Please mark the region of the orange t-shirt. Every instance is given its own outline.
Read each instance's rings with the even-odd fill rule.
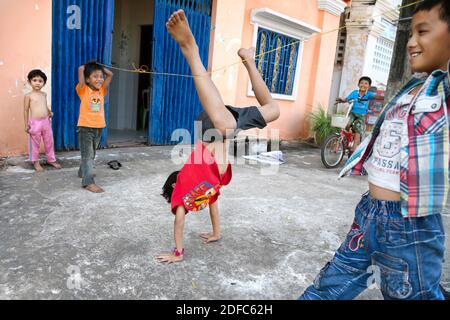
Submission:
[[[104,112],[104,99],[107,93],[107,89],[103,87],[98,91],[93,91],[90,87],[86,85],[80,89],[77,83],[76,91],[81,101],[79,117],[78,124],[79,127],[102,128],[106,127]]]

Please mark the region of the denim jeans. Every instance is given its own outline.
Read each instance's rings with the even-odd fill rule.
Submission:
[[[85,127],[78,127],[79,140],[81,155],[81,162],[80,167],[78,172],[78,176],[82,179],[82,186],[85,187],[89,185],[94,183],[93,173],[94,161],[96,155],[96,151],[100,143],[102,131],[102,129],[93,128]]]
[[[326,264],[314,281],[298,299],[303,300],[349,300],[354,298],[374,283],[381,289],[384,298],[389,300],[404,299],[412,300],[431,299],[443,300],[443,295],[439,287],[444,257],[444,245],[445,237],[441,214],[417,218],[405,218],[401,215],[400,202],[375,200],[365,193],[356,209],[355,219],[346,239],[336,253],[332,260]]]

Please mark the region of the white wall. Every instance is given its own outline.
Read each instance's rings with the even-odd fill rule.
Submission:
[[[366,47],[368,40],[368,33],[367,29],[361,31],[360,28],[347,28],[347,35],[346,48],[344,56],[344,64],[342,70],[341,83],[339,91],[339,97],[346,97],[349,93],[357,88],[359,79],[364,73],[364,65],[366,53]]]
[[[141,26],[153,24],[153,11],[154,9],[153,0],[115,0],[115,16],[113,42],[112,65],[119,68],[132,69],[133,62],[139,68],[140,56],[140,48]],[[112,84],[110,88],[110,104],[109,129],[136,129],[137,107],[137,97],[139,74],[115,70],[113,70],[115,76]]]

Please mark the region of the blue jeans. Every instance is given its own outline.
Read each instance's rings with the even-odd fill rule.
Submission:
[[[349,300],[354,298],[374,283],[381,289],[384,298],[389,300],[402,299],[414,300],[427,299],[434,299],[443,300],[443,295],[439,288],[445,249],[444,245],[445,237],[441,214],[417,218],[403,218],[400,209],[400,202],[375,200],[365,193],[356,209],[355,220],[345,241],[338,250],[332,260],[326,264],[314,281],[298,299],[303,300]]]

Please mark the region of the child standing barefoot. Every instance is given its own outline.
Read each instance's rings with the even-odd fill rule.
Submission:
[[[30,159],[32,162],[36,171],[39,172],[45,171],[39,163],[39,154],[41,139],[43,140],[47,159],[47,163],[58,169],[62,168],[56,161],[54,149],[53,134],[51,124],[51,118],[53,115],[47,104],[47,94],[41,90],[45,85],[48,77],[40,70],[32,70],[28,75],[28,81],[33,90],[25,96],[24,105],[24,109],[25,131],[30,135]]]
[[[202,123],[202,142],[198,143],[195,149],[180,172],[175,172],[170,175],[163,188],[163,195],[171,204],[172,212],[175,216],[174,229],[175,247],[171,253],[164,253],[157,257],[159,262],[171,263],[182,261],[184,255],[183,234],[185,217],[188,212],[197,212],[209,206],[212,226],[212,233],[201,234],[204,243],[216,242],[221,238],[219,216],[218,199],[221,187],[230,183],[232,175],[231,166],[228,160],[228,149],[227,138],[235,135],[238,130],[244,130],[252,128],[264,128],[268,122],[276,120],[279,116],[279,107],[272,98],[266,85],[257,70],[254,58],[254,49],[241,49],[238,53],[248,71],[255,95],[261,107],[256,106],[240,108],[225,105],[219,92],[210,77],[200,59],[198,47],[190,29],[187,19],[183,10],[177,10],[170,18],[166,25],[168,31],[178,44],[190,67],[198,95],[205,111],[199,117]]]
[[[81,151],[81,162],[78,174],[82,181],[82,186],[87,190],[94,193],[104,193],[103,189],[95,184],[93,170],[96,150],[100,143],[101,135],[102,131],[106,126],[104,108],[104,99],[107,94],[107,91],[113,77],[113,73],[95,62],[90,62],[78,68],[79,82],[76,87],[76,91],[81,101],[79,118],[78,123],[80,151]]]

